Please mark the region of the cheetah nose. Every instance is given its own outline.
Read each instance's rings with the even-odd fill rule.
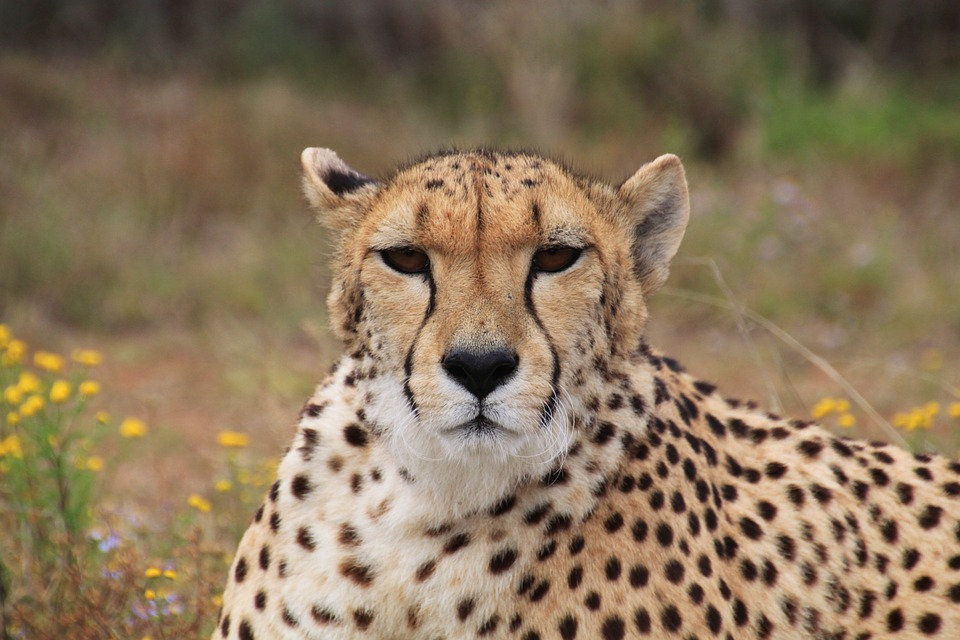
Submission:
[[[452,378],[478,398],[481,401],[495,389],[506,382],[517,368],[519,361],[518,355],[508,350],[500,349],[477,352],[464,349],[454,349],[446,353],[441,361],[442,367]]]

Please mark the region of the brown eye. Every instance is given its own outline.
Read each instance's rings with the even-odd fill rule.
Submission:
[[[386,264],[393,269],[399,272],[408,274],[423,273],[427,271],[429,266],[429,258],[425,252],[409,247],[404,248],[392,249],[380,251],[380,255]]]
[[[563,271],[573,265],[582,253],[582,249],[573,247],[549,247],[539,250],[534,254],[533,261],[533,265],[538,271],[551,273]]]

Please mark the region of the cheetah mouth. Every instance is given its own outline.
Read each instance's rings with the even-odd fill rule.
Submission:
[[[506,431],[503,426],[481,414],[450,429],[449,432],[461,437],[470,438],[488,438],[497,436],[502,434]]]

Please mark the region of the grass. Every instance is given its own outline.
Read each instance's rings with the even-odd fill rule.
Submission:
[[[0,59],[0,319],[9,331],[0,349],[7,356],[15,339],[28,345],[18,359],[0,366],[0,391],[19,386],[22,372],[33,371],[39,386],[14,402],[0,399],[0,628],[10,637],[192,637],[210,630],[229,554],[270,478],[271,465],[291,436],[298,407],[338,352],[322,309],[329,245],[300,199],[298,156],[304,145],[330,146],[355,167],[374,176],[423,151],[452,143],[538,145],[593,173],[621,179],[662,151],[682,152],[691,184],[694,215],[666,291],[652,300],[650,340],[730,395],[752,397],[792,415],[817,415],[831,429],[861,437],[906,440],[910,447],[955,455],[960,445],[960,369],[960,123],[947,77],[938,92],[879,71],[829,88],[809,86],[785,49],[752,35],[749,56],[727,26],[704,35],[673,19],[639,21],[627,14],[610,26],[586,19],[573,35],[513,15],[506,28],[471,31],[470,47],[440,49],[434,64],[379,67],[346,51],[318,63],[311,49],[284,49],[283,23],[267,36],[283,68],[248,61],[250,40],[237,34],[222,75],[201,66],[174,73],[142,73],[116,55],[72,59],[5,53]],[[106,356],[96,368],[65,360],[57,371],[35,362],[37,351],[68,355],[89,345]],[[128,414],[147,425],[143,438],[124,438],[119,428]],[[245,23],[252,32],[276,17],[248,7]],[[88,378],[101,383],[101,393],[82,398],[78,386]],[[62,379],[71,386],[62,403],[52,401],[53,384]],[[31,394],[44,402],[31,416],[20,415]]]

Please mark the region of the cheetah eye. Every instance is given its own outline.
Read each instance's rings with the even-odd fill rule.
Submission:
[[[555,246],[541,249],[536,252],[533,257],[533,264],[536,270],[541,272],[554,273],[562,271],[567,269],[575,263],[582,253],[582,249],[575,247]]]
[[[411,274],[424,273],[428,271],[429,267],[429,259],[426,253],[420,250],[410,247],[383,250],[379,252],[384,262],[391,268],[400,273]]]

